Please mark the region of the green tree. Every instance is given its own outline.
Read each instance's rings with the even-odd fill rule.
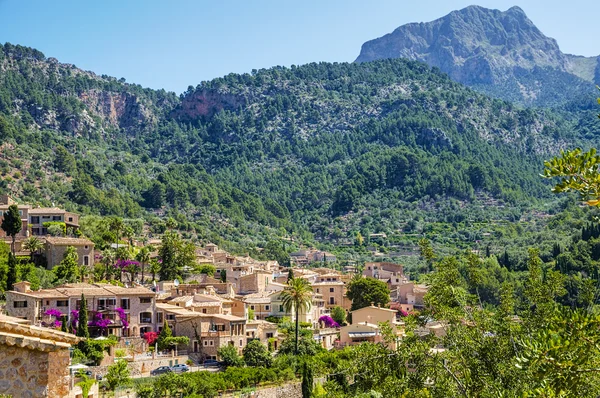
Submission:
[[[302,383],[301,381],[302,398],[311,398],[313,394],[312,395],[314,381],[313,374],[312,366],[306,360],[302,367]]]
[[[36,236],[32,236],[28,238],[23,242],[23,249],[24,249],[30,252],[30,261],[34,263],[34,254],[38,253],[44,246],[41,240]]]
[[[264,367],[268,368],[271,367],[272,361],[273,358],[265,346],[258,340],[250,340],[243,350],[243,359],[247,366],[258,367]]]
[[[346,312],[342,307],[338,306],[335,306],[331,311],[331,315],[332,319],[340,325],[344,325],[346,321]]]
[[[151,251],[152,251],[150,247],[148,246],[144,246],[136,255],[136,260],[140,263],[141,269],[141,283],[144,283],[144,273],[146,265],[149,263],[150,259]]]
[[[1,228],[5,231],[6,235],[12,237],[11,250],[14,257],[15,251],[15,245],[16,235],[21,231],[22,227],[22,222],[17,205],[10,205],[6,212],[3,215],[2,223],[1,224]]]
[[[6,282],[6,290],[12,290],[15,283],[17,283],[17,262],[16,257],[12,254],[14,253],[9,253],[8,260],[8,268]]]
[[[109,366],[105,377],[110,390],[113,391],[119,386],[125,386],[130,385],[131,382],[130,373],[125,360],[120,359],[112,365]]]
[[[79,310],[77,326],[76,336],[80,337],[89,338],[88,321],[88,312],[86,299],[82,292],[80,303],[78,310]]]
[[[82,397],[88,397],[90,391],[92,387],[96,382],[95,379],[91,378],[84,374],[80,374],[82,375],[78,376],[82,379],[77,383],[75,385],[80,387],[82,391]]]
[[[162,244],[159,250],[159,256],[161,260],[159,273],[161,280],[173,280],[179,277],[185,268],[193,268],[195,265],[195,248],[193,244],[184,242],[176,231],[167,231],[162,238]]]
[[[219,348],[217,352],[219,357],[223,363],[225,367],[240,367],[244,365],[243,359],[240,357],[236,348],[234,345],[227,344]]]
[[[75,282],[81,277],[83,277],[81,270],[79,268],[78,260],[78,256],[76,248],[72,246],[68,246],[64,254],[63,259],[59,265],[55,268],[55,272],[57,280],[70,283]]]
[[[390,302],[390,293],[387,285],[385,282],[372,278],[365,278],[358,276],[350,281],[347,288],[347,297],[352,300],[351,311],[366,307],[372,304],[384,306]]]
[[[172,331],[168,323],[165,318],[163,325],[163,327],[159,334],[157,339],[158,349],[162,351],[170,348],[168,344],[167,339],[171,338],[172,336]]]
[[[293,278],[288,281],[286,288],[282,291],[280,296],[286,312],[295,311],[295,353],[298,354],[299,326],[299,315],[302,310],[308,311],[311,306],[313,293],[312,288],[306,279],[302,278]]]

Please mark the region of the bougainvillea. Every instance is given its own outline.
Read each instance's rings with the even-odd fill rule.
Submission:
[[[59,310],[55,308],[52,308],[45,311],[43,315],[55,318],[49,322],[42,322],[42,326],[56,328],[60,328],[62,325],[61,319],[63,315],[63,313]]]
[[[94,312],[93,317],[92,315],[91,321],[88,322],[88,326],[94,327],[98,327],[102,329],[104,329],[108,327],[108,325],[113,324],[112,320],[108,319],[104,319],[102,313],[98,312]]]
[[[401,309],[400,308],[399,312],[402,317],[407,317],[409,315],[408,312],[405,311]]]
[[[147,332],[145,333],[144,333],[143,337],[149,345],[153,345],[155,343],[158,338],[158,333],[156,332]]]
[[[59,310],[55,308],[53,308],[46,310],[43,315],[52,316],[56,318],[59,319],[63,316],[63,313]]]
[[[139,262],[132,260],[127,260],[119,259],[114,265],[114,267],[119,269],[122,270],[129,267],[130,266],[139,266],[140,264]]]
[[[324,315],[319,318],[319,322],[324,324],[325,327],[330,328],[339,328],[340,326],[337,322],[333,320],[330,316]]]
[[[114,310],[118,313],[120,319],[123,326],[123,328],[127,328],[129,325],[128,321],[127,320],[127,316],[124,310],[124,309],[119,307]]]

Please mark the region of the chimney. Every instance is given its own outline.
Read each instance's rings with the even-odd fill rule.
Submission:
[[[13,290],[17,292],[24,293],[30,292],[32,290],[30,289],[31,283],[27,281],[23,281],[21,282],[20,282],[13,284]]]

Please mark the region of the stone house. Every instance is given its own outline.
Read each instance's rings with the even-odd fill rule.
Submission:
[[[340,346],[359,344],[365,342],[379,343],[384,341],[384,337],[381,333],[380,323],[388,322],[392,327],[393,332],[396,334],[397,339],[402,336],[404,323],[396,319],[397,311],[390,309],[378,307],[371,305],[371,306],[352,311],[352,324],[345,326],[340,329]],[[395,349],[395,342],[391,348]]]
[[[217,359],[218,355],[217,350],[224,345],[232,345],[241,353],[247,342],[246,331],[246,319],[232,315],[195,313],[190,311],[189,313],[176,315],[173,331],[176,336],[187,336],[190,340],[188,351],[193,356],[202,357],[202,359]]]
[[[31,290],[29,282],[23,281],[14,285],[14,291],[6,291],[6,310],[8,315],[27,320],[36,325],[48,324],[54,320],[52,316],[46,315],[47,310],[57,310],[67,316],[69,323],[72,319],[72,311],[78,309],[82,293],[86,299],[89,319],[98,314],[112,322],[104,330],[90,330],[91,333],[102,334],[113,334],[117,336],[134,337],[141,337],[144,333],[156,330],[156,322],[155,315],[156,310],[155,293],[145,287],[132,287],[128,288],[104,284],[89,284],[85,283],[67,284],[51,289]],[[120,312],[127,318],[121,319]]]
[[[246,322],[246,332],[247,342],[255,339],[260,341],[264,345],[267,347],[269,346],[269,340],[271,340],[273,345],[273,349],[276,350],[278,349],[278,325],[274,323],[263,320],[254,320]]]
[[[313,291],[318,294],[321,294],[325,303],[325,307],[331,310],[333,307],[339,306],[347,310],[349,310],[351,306],[351,300],[346,297],[346,288],[344,282],[337,280],[326,281],[327,277],[321,276],[317,282],[312,283]]]
[[[0,394],[21,398],[64,397],[75,397],[76,391],[72,391],[70,387],[71,383],[69,372],[70,356],[69,349],[81,339],[71,334],[60,332],[55,330],[22,324],[3,317],[0,321]],[[90,396],[97,397],[97,387],[96,394]]]
[[[77,252],[79,265],[92,267],[94,263],[94,243],[88,239],[80,238],[50,237],[46,237],[45,250],[47,266],[50,269],[60,264],[63,259],[68,247],[71,246],[75,248]]]

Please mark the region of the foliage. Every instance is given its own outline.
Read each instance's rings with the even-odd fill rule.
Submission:
[[[167,342],[168,339],[173,337],[172,335],[172,331],[168,323],[165,318],[163,325],[163,326],[159,334],[156,342],[158,346],[158,349],[162,351],[170,348]]]
[[[173,280],[181,276],[185,268],[192,268],[195,264],[195,250],[193,244],[184,242],[179,234],[173,231],[169,231],[163,235],[162,242],[159,252],[159,256],[161,261],[160,266],[160,280]]]
[[[86,300],[82,292],[80,303],[78,309],[78,313],[77,328],[76,335],[79,337],[89,338],[90,336],[88,328],[88,312]]]
[[[322,323],[325,327],[330,328],[339,328],[340,326],[341,325],[332,318],[332,317],[325,315],[324,315],[319,318],[319,323]]]
[[[284,309],[288,312],[294,311],[295,315],[295,351],[298,355],[299,325],[299,318],[301,310],[307,311],[310,309],[312,302],[312,297],[313,293],[312,288],[306,279],[302,278],[293,278],[288,280],[286,288],[281,292],[280,296]]]
[[[119,359],[114,364],[109,366],[105,378],[109,388],[113,392],[117,386],[126,386],[131,384],[130,373],[125,360]]]
[[[272,365],[272,356],[264,345],[258,340],[251,340],[246,345],[243,350],[243,360],[247,366],[258,367],[262,366],[268,368]]]
[[[88,397],[90,391],[92,387],[96,382],[96,380],[92,378],[89,378],[87,375],[83,374],[79,376],[82,379],[74,385],[81,387],[82,393],[82,397]]]
[[[230,344],[222,346],[218,349],[218,355],[223,363],[225,367],[239,367],[244,365],[244,361],[239,355],[236,347]]]
[[[158,338],[158,333],[156,332],[148,332],[144,333],[143,337],[146,341],[149,346],[151,346],[155,343]]]
[[[9,253],[8,256],[7,270],[6,283],[6,290],[12,290],[15,283],[17,283],[17,262],[16,258],[13,253]]]
[[[72,246],[68,246],[64,254],[63,259],[59,264],[54,270],[57,280],[63,283],[72,283],[82,279],[84,275],[83,271],[80,267],[78,263],[78,256],[76,248]]]
[[[575,191],[579,192],[581,199],[591,206],[598,206],[600,203],[600,174],[598,170],[600,163],[600,156],[596,154],[596,148],[591,148],[588,152],[584,152],[579,148],[568,151],[561,151],[561,155],[543,163],[545,167],[543,176],[547,178],[554,178],[558,177],[562,180],[554,186],[553,192],[559,193],[562,192]]]
[[[14,257],[15,251],[15,240],[16,234],[20,232],[22,227],[22,222],[21,217],[19,213],[17,205],[13,205],[15,204],[9,206],[6,212],[4,212],[2,220],[0,227],[5,231],[6,235],[12,238],[11,250]]]
[[[390,293],[386,283],[382,281],[372,278],[364,278],[359,276],[358,278],[353,278],[347,287],[347,297],[352,300],[351,310],[359,309],[373,304],[384,306],[388,304],[390,300]]]
[[[340,325],[344,325],[346,322],[346,313],[345,309],[339,306],[335,306],[331,311],[331,315],[332,319]]]
[[[313,395],[313,383],[314,383],[312,366],[306,361],[305,361],[302,368],[302,380],[301,384],[302,398],[311,398]]]

